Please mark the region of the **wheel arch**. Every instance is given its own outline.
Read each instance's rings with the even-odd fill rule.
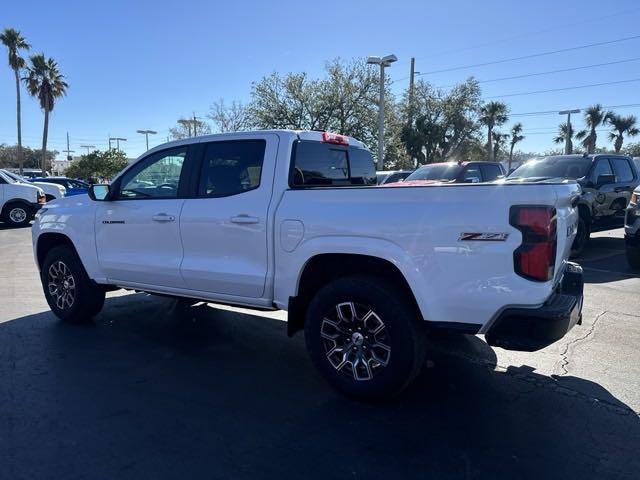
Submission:
[[[36,258],[39,269],[41,269],[45,258],[49,251],[58,246],[67,245],[71,247],[78,257],[79,257],[78,253],[71,239],[65,234],[53,232],[45,232],[38,237],[36,247]]]
[[[303,328],[306,307],[313,296],[318,290],[332,281],[343,277],[358,274],[368,274],[379,277],[391,282],[405,293],[417,315],[422,315],[418,303],[409,283],[399,268],[392,262],[383,258],[371,255],[348,253],[321,253],[310,257],[304,265],[300,273],[295,296],[289,297],[287,330],[289,337]]]
[[[27,208],[28,211],[32,214],[33,214],[33,206],[31,203],[24,199],[18,198],[14,198],[16,199],[11,199],[5,202],[5,203],[2,208],[2,215],[4,216],[7,212],[8,207],[18,204],[23,206]]]

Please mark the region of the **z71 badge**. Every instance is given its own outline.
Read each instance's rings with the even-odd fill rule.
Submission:
[[[460,234],[459,241],[506,241],[509,235],[508,233],[472,232],[466,232]]]

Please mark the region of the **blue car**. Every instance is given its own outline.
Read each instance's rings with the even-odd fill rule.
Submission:
[[[89,184],[83,181],[69,178],[65,177],[50,177],[45,177],[35,178],[31,181],[38,182],[42,182],[53,183],[64,186],[67,191],[67,196],[71,196],[75,195],[86,194],[89,188]]]

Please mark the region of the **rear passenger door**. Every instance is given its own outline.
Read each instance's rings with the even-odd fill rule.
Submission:
[[[187,288],[216,295],[251,298],[260,298],[264,295],[269,259],[267,236],[269,232],[268,214],[273,190],[273,182],[278,143],[278,135],[265,133],[248,135],[226,136],[223,141],[205,142],[199,144],[201,155],[196,194],[185,201],[180,218],[180,229],[184,254],[181,270]]]
[[[629,160],[625,158],[612,157],[610,160],[611,165],[616,176],[616,183],[614,186],[614,191],[616,198],[612,207],[619,215],[624,215],[624,210],[629,202],[631,194],[638,183],[632,167]]]

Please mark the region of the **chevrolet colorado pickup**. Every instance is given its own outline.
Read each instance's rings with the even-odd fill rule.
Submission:
[[[581,188],[573,181],[508,184],[445,184],[400,188],[378,188],[371,154],[357,139],[324,132],[277,130],[214,135],[176,141],[152,149],[122,171],[110,185],[92,185],[88,195],[62,199],[41,210],[33,227],[33,247],[46,298],[53,312],[64,321],[83,321],[102,310],[107,289],[125,288],[163,295],[264,309],[288,310],[288,334],[304,330],[307,348],[316,367],[329,383],[349,396],[367,398],[398,394],[417,374],[424,360],[427,336],[436,329],[483,335],[490,345],[533,352],[554,342],[580,321],[583,295],[582,269],[567,260],[577,227],[577,203]]]

